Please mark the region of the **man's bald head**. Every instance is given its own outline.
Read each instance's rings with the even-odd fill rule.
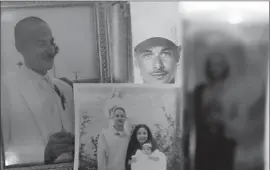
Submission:
[[[31,16],[32,17],[28,17],[21,20],[16,24],[14,32],[16,47],[18,51],[21,51],[17,48],[20,46],[18,45],[22,43],[31,35],[29,35],[35,27],[36,27],[41,24],[46,24],[47,26],[47,23],[43,20],[42,19],[37,17]]]
[[[31,16],[23,19],[18,22],[15,27],[14,33],[15,37],[15,44],[18,51],[24,57],[25,65],[33,70],[34,70],[40,74],[46,74],[47,70],[52,69],[54,62],[54,58],[58,51],[58,48],[54,42],[54,38],[53,37],[52,32],[49,26],[45,21],[40,18]]]

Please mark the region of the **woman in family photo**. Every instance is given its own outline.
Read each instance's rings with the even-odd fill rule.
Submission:
[[[110,120],[110,124],[109,128],[101,132],[98,142],[97,157],[98,166],[98,170],[125,170],[127,169],[132,170],[141,169],[142,161],[145,168],[158,167],[163,167],[164,170],[166,169],[166,163],[160,166],[160,162],[166,162],[166,156],[157,150],[157,146],[156,142],[153,137],[150,128],[144,124],[140,124],[135,127],[130,138],[130,132],[125,124],[127,119],[127,109],[126,105],[120,97],[120,92],[114,90],[111,98],[105,107],[105,111],[108,110],[108,116]],[[150,144],[151,151],[147,157],[143,158],[145,160],[140,160],[144,155],[138,153],[138,151],[146,151],[145,154],[149,153],[142,146],[147,143]],[[134,168],[131,167],[135,164]],[[135,167],[137,162],[137,168]],[[148,161],[147,165],[145,163]]]
[[[135,126],[130,139],[127,151],[126,162],[126,170],[132,170],[151,169],[156,169],[157,166],[161,170],[165,170],[166,168],[166,157],[163,153],[159,152],[157,148],[157,144],[154,138],[150,129],[147,125],[143,124],[138,124],[140,125]],[[148,147],[150,150],[149,152],[147,149]],[[151,146],[146,146],[149,145]],[[139,154],[142,153],[144,154]]]

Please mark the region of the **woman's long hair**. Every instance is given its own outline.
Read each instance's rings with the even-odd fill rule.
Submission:
[[[141,146],[138,140],[137,139],[137,133],[140,128],[142,128],[146,129],[147,133],[148,133],[148,137],[147,141],[151,141],[152,147],[153,150],[157,149],[157,145],[155,140],[154,139],[150,129],[147,125],[143,124],[140,124],[136,126],[133,131],[130,139],[127,151],[126,160],[126,170],[130,170],[131,168],[131,167],[128,163],[128,162],[138,149],[141,149]]]

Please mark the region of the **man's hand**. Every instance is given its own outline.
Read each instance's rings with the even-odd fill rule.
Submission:
[[[55,163],[72,162],[73,161],[73,157],[74,157],[72,152],[70,153],[64,153],[62,154],[58,157],[57,158],[54,162]]]
[[[51,136],[45,149],[45,157],[44,155],[45,163],[48,164],[58,162],[60,161],[58,160],[63,160],[63,158],[67,157],[67,154],[72,155],[73,158],[74,152],[74,135],[70,133],[66,132],[59,132],[57,133],[56,133]],[[69,160],[71,159],[69,155]]]

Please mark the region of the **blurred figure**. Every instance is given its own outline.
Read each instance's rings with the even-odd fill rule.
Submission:
[[[243,51],[242,56],[239,52],[235,57],[245,56],[246,61],[243,65],[243,74],[234,77],[226,86],[225,92],[222,98],[223,113],[224,113],[223,121],[226,129],[225,134],[228,138],[234,139],[237,143],[234,165],[234,170],[259,170],[264,169],[264,154],[265,150],[264,145],[265,139],[265,135],[266,99],[267,69],[267,61],[269,58],[269,24],[265,25],[256,24],[251,26],[250,30],[244,31],[242,33],[239,37],[244,37],[242,45],[241,44]],[[256,31],[252,30],[255,26]],[[258,39],[259,35],[263,38]],[[238,52],[241,51],[238,47]]]
[[[265,116],[266,94],[266,81],[263,81],[261,77],[255,76],[244,75],[233,81],[227,87],[226,92],[222,99],[223,106],[224,112],[224,119],[226,130],[226,136],[233,139],[237,142],[237,146],[235,156],[235,161],[234,170],[260,170],[264,169],[264,144],[265,136],[264,138],[265,126]]]
[[[220,100],[224,92],[224,89],[226,85],[226,82],[230,74],[230,67],[225,55],[220,51],[211,51],[208,55],[205,66],[205,73],[207,77],[208,83],[199,85],[195,90],[194,94],[195,112],[196,140],[195,163],[195,170],[233,170],[233,161],[236,144],[234,140],[229,139],[225,137],[225,128],[222,122],[222,104]]]
[[[250,62],[247,54],[246,46],[239,37],[225,34],[218,31],[203,38],[207,41],[202,46],[206,51],[201,51],[201,56],[204,55],[207,57],[205,66],[206,70],[207,83],[199,85],[196,89],[194,97],[195,107],[196,144],[195,167],[196,170],[212,169],[231,170],[262,170],[264,166],[263,150],[265,109],[265,74],[261,72],[261,74],[254,73],[252,68],[247,67]],[[262,64],[260,67],[264,67]]]

